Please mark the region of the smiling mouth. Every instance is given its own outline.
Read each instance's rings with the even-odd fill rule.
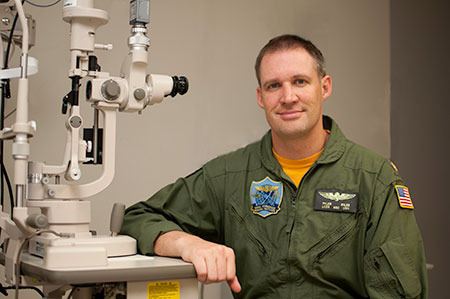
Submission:
[[[290,111],[285,111],[277,113],[283,120],[290,120],[299,118],[305,111],[303,110],[294,110]]]

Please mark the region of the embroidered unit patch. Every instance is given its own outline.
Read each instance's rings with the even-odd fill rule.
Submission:
[[[251,185],[250,191],[251,209],[253,213],[258,215],[264,218],[271,215],[279,213],[283,195],[283,186],[281,182],[274,181],[268,177],[266,178],[260,181],[253,181]]]
[[[316,193],[314,207],[315,210],[324,211],[336,212],[353,213],[357,213],[358,199],[358,194],[356,193],[339,191],[337,190],[317,190]]]
[[[414,208],[410,194],[408,187],[401,185],[395,185],[395,188],[400,207],[410,209],[414,209]]]

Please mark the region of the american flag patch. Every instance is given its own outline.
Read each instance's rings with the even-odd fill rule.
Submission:
[[[414,209],[410,194],[408,187],[400,185],[395,185],[395,188],[400,206],[400,207],[410,209]]]

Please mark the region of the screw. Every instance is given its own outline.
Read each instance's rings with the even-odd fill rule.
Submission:
[[[48,193],[49,197],[53,198],[56,194],[56,193],[53,189],[49,189],[47,193]]]
[[[5,17],[1,19],[1,22],[6,26],[8,26],[10,23],[10,19],[6,17]]]
[[[140,88],[139,88],[135,90],[134,91],[134,95],[135,99],[139,101],[144,99],[146,95],[145,90]]]

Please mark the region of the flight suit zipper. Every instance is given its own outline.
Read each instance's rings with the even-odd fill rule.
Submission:
[[[290,281],[292,276],[291,269],[291,265],[290,261],[291,257],[290,250],[291,252],[291,243],[292,231],[295,220],[296,210],[295,206],[298,189],[296,189],[290,188],[291,194],[291,200],[292,210],[289,214],[289,217],[286,232],[287,230],[288,236],[288,250],[287,259],[288,281]],[[291,298],[292,292],[292,288],[290,284],[288,286],[288,298]]]
[[[291,203],[293,208],[293,214],[288,220],[288,225],[287,229],[289,234],[288,240],[289,240],[288,250],[288,254],[287,257],[288,261],[293,258],[294,254],[292,252],[291,242],[293,227],[295,223],[296,209],[296,202],[300,197],[300,196],[302,189],[302,184],[304,181],[312,171],[312,170],[316,168],[317,164],[315,162],[305,174],[301,180],[298,187],[294,190],[290,188],[293,195],[291,199]],[[290,281],[292,278],[291,267],[289,262],[287,263],[288,271],[288,277]],[[292,298],[292,286],[290,283],[288,293],[289,294],[288,298]],[[289,182],[290,186],[293,184]]]

